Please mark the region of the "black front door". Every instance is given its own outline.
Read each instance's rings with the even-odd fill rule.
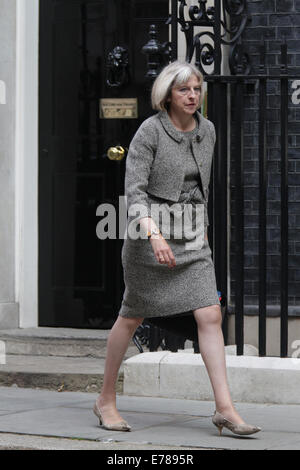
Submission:
[[[118,228],[119,196],[124,194],[123,183],[126,157],[121,160],[110,160],[107,155],[108,148],[119,146],[126,148],[140,123],[151,114],[149,94],[145,77],[147,70],[147,60],[140,50],[149,40],[148,32],[151,24],[156,24],[159,32],[158,39],[161,43],[168,41],[168,28],[165,24],[168,16],[168,0],[41,0],[40,5],[39,171],[39,325],[90,328],[105,328],[111,326],[118,312],[124,289],[120,253],[123,241],[118,238]],[[96,226],[100,219],[96,216],[97,208],[104,203],[113,204],[116,210],[116,238],[99,239],[96,234]],[[121,104],[115,99],[122,99]]]

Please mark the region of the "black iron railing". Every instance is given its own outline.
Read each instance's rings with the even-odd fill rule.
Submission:
[[[300,77],[288,73],[286,44],[281,45],[281,66],[278,74],[267,74],[264,67],[264,48],[262,44],[260,71],[258,75],[244,75],[226,76],[216,75],[204,77],[208,84],[208,116],[216,125],[217,140],[214,163],[214,205],[213,209],[214,225],[213,241],[216,272],[219,288],[227,295],[228,267],[221,254],[227,251],[228,224],[227,211],[228,189],[234,189],[234,218],[235,260],[234,271],[235,287],[234,291],[235,335],[238,356],[243,354],[244,340],[245,254],[245,243],[244,179],[245,175],[244,166],[245,154],[244,135],[245,109],[244,101],[247,94],[247,85],[251,84],[252,89],[258,90],[258,139],[257,156],[259,177],[258,192],[259,231],[258,238],[258,313],[259,317],[258,338],[259,356],[266,356],[267,286],[267,218],[268,214],[267,205],[268,176],[267,171],[267,126],[268,122],[267,91],[269,83],[278,82],[280,93],[278,99],[280,111],[280,134],[279,138],[280,156],[280,189],[281,193],[280,212],[280,357],[288,356],[288,283],[289,261],[288,243],[289,239],[288,168],[288,127],[289,105],[289,81]],[[229,163],[228,146],[228,135],[234,144],[231,148],[231,158],[235,166],[235,176],[234,181],[227,182],[225,177]],[[228,93],[233,112],[231,116],[228,107]]]

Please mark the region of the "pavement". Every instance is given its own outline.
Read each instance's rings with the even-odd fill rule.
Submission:
[[[123,417],[128,421],[132,428],[131,432],[107,431],[101,427],[91,409],[98,394],[94,393],[42,390],[13,386],[9,387],[0,387],[0,450],[8,449],[73,450],[157,450],[161,449],[186,451],[191,448],[193,451],[222,449],[235,450],[300,450],[300,405],[287,405],[235,403],[236,408],[246,422],[260,426],[263,431],[251,436],[239,437],[224,429],[221,437],[211,421],[211,417],[214,411],[214,402],[193,400],[117,395],[117,405]]]

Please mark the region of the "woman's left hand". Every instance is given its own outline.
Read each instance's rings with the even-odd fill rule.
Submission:
[[[170,247],[166,241],[161,234],[157,235],[152,235],[150,238],[150,243],[151,243],[154,254],[157,260],[160,264],[167,264],[169,268],[171,268],[175,267],[176,263],[174,255]]]

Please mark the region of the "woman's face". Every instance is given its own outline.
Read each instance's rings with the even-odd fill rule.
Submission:
[[[188,81],[182,84],[173,86],[170,97],[168,100],[170,107],[170,111],[178,115],[193,115],[199,106],[199,102],[201,94],[201,87],[200,82],[196,76],[192,75]]]

